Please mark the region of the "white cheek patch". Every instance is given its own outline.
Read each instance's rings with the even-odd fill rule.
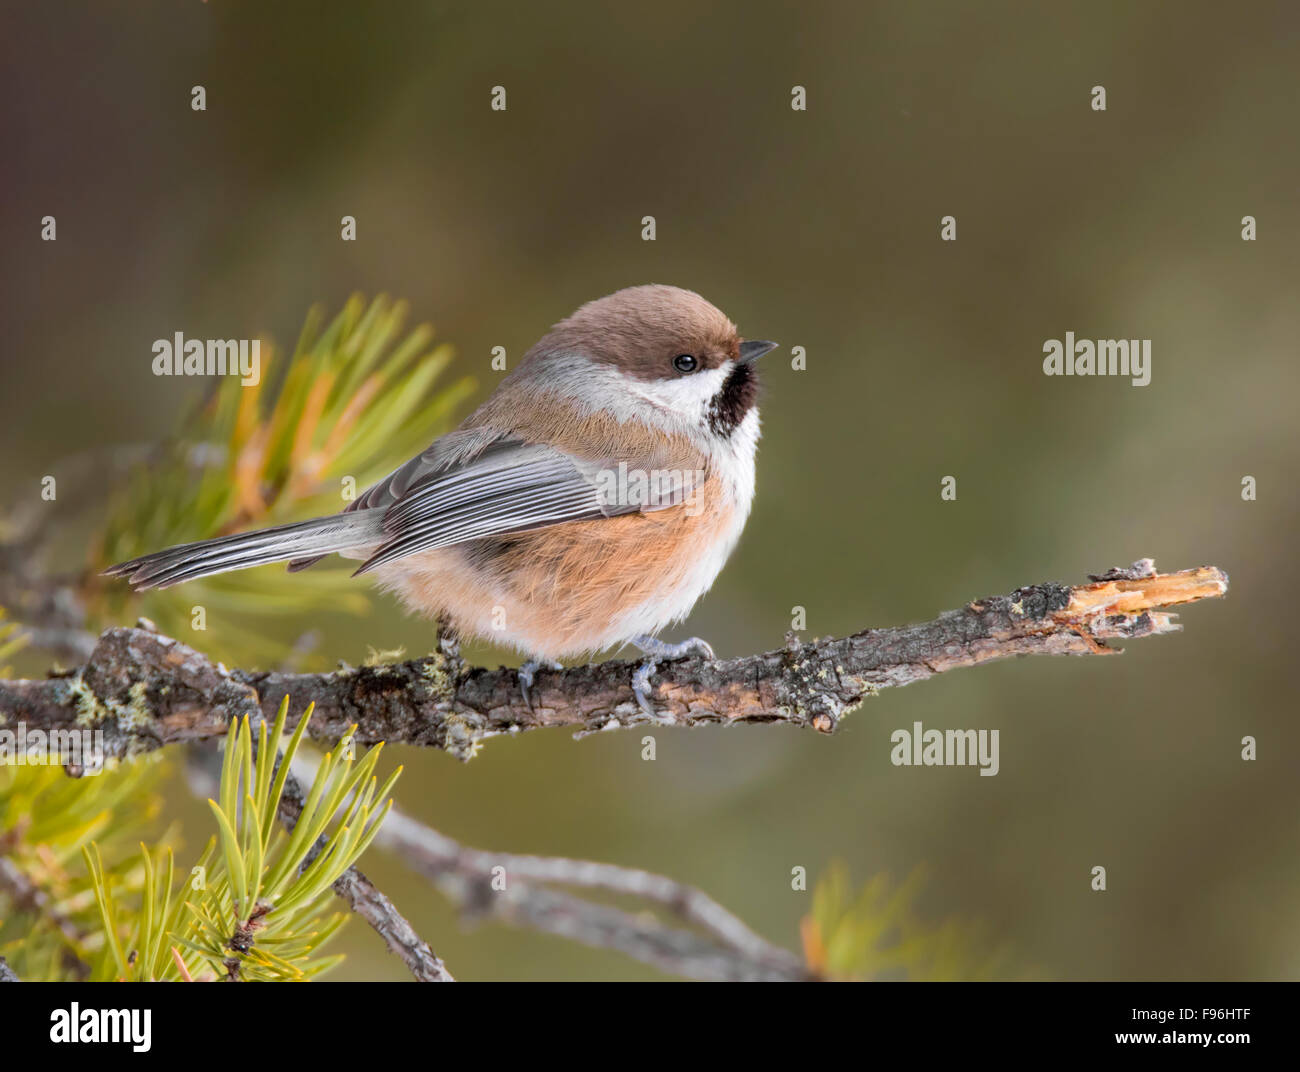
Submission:
[[[707,450],[710,437],[704,435],[709,403],[722,386],[735,364],[728,360],[718,368],[658,381],[645,381],[626,376],[618,370],[577,355],[571,355],[546,374],[545,388],[575,400],[588,412],[607,412],[621,422],[636,420],[656,424],[670,434],[684,434],[702,442]]]
[[[697,423],[704,420],[711,400],[721,389],[731,371],[733,363],[727,360],[721,366],[678,378],[655,381],[630,381],[630,389],[642,398],[661,408],[669,410],[688,422]]]

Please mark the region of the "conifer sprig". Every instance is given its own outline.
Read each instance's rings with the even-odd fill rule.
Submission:
[[[95,576],[104,566],[167,546],[335,512],[452,427],[454,413],[473,388],[473,380],[463,377],[439,387],[452,355],[449,345],[433,345],[433,329],[426,324],[402,334],[408,306],[381,296],[368,303],[355,295],[327,325],[319,308],[311,310],[287,363],[267,344],[259,384],[246,386],[235,375],[220,378],[206,399],[182,417],[174,437],[123,483],[91,556],[85,594],[92,622],[144,614],[171,636],[188,633],[195,605],[240,626],[214,631],[220,657],[230,662],[271,662],[286,655],[293,638],[260,624],[269,617],[288,623],[322,610],[363,613],[370,607],[365,587],[347,583],[347,570],[323,566],[290,576],[281,566],[204,578],[179,588],[133,596],[120,582],[104,583]],[[248,606],[257,606],[257,618],[248,616]]]
[[[263,722],[258,726],[256,747],[248,717],[232,724],[226,742],[218,798],[208,802],[218,832],[177,888],[171,851],[153,855],[142,845],[143,882],[133,907],[125,909],[95,845],[87,846],[85,855],[110,955],[102,966],[104,977],[136,981],[165,979],[302,980],[317,976],[342,960],[319,953],[347,916],[326,910],[332,885],[367,849],[392,805],[389,794],[400,773],[399,767],[381,785],[374,771],[383,746],[372,747],[359,761],[354,756],[350,732],[322,761],[292,832],[286,832],[277,819],[288,771],[312,713],[309,707],[286,743],[284,732],[288,709],[287,697],[270,732]]]

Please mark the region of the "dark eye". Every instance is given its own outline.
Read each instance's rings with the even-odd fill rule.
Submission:
[[[674,358],[673,363],[674,367],[680,372],[685,373],[690,373],[696,370],[698,366],[697,360],[694,356],[687,354],[681,354]]]

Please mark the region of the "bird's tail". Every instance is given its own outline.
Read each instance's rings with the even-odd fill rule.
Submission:
[[[259,530],[176,546],[109,567],[103,573],[114,576],[126,576],[135,589],[144,590],[169,587],[193,579],[280,561],[316,556],[372,546],[383,538],[382,509],[364,509]]]

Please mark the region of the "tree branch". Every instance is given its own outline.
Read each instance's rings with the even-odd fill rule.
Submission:
[[[814,976],[795,954],[764,939],[705,892],[653,872],[584,860],[493,852],[470,848],[393,808],[380,828],[375,841],[432,882],[472,918],[488,918],[622,953],[674,975],[713,981],[806,981]],[[658,905],[700,931],[671,928],[647,911],[629,911],[591,901],[548,885],[576,887],[634,897]],[[292,765],[305,782],[314,779],[317,764],[300,752]]]
[[[229,718],[260,709],[270,719],[287,693],[292,713],[316,704],[310,735],[331,742],[356,722],[357,741],[403,743],[440,748],[468,760],[486,738],[563,725],[584,733],[621,727],[785,722],[831,734],[846,714],[879,689],[910,684],[948,670],[1024,654],[1114,654],[1105,641],[1167,633],[1180,628],[1167,608],[1226,594],[1228,576],[1215,566],[1158,574],[1149,559],[1109,571],[1080,586],[1043,583],[972,603],[922,624],[864,631],[847,637],[800,642],[791,634],[784,649],[712,663],[697,657],[662,664],[655,677],[656,716],[641,712],[630,689],[633,664],[618,660],[537,674],[531,711],[522,700],[516,670],[466,668],[455,653],[441,652],[415,661],[313,674],[227,669],[180,642],[142,628],[106,629],[85,665],[49,680],[0,681],[0,716],[31,731],[102,730],[105,755],[119,757],[171,743],[224,736]]]
[[[390,951],[400,958],[418,982],[453,982],[454,978],[443,962],[387,897],[366,875],[354,865],[346,869],[333,885],[334,893],[367,922],[382,938]],[[304,801],[301,786],[291,773],[286,780],[280,806],[280,819],[291,832],[302,812]],[[307,859],[308,864],[324,847],[327,840],[323,834],[317,841]]]

